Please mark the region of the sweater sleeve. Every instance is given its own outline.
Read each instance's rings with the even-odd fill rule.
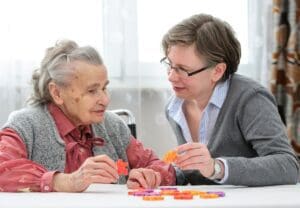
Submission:
[[[175,170],[173,166],[165,163],[158,158],[151,149],[145,148],[143,146],[141,142],[136,139],[132,137],[131,136],[130,141],[130,142],[126,150],[130,168],[147,168],[152,169],[160,173],[161,175],[162,180],[161,185],[175,185],[176,181]]]
[[[286,184],[293,184],[297,183],[299,171],[299,166],[295,155],[291,147],[288,142],[288,138],[283,124],[280,119],[274,98],[268,92],[261,90],[257,90],[245,100],[240,102],[244,104],[239,109],[237,113],[238,117],[238,124],[247,144],[251,146],[257,155],[256,157],[247,158],[245,157],[225,157],[228,163],[228,169],[229,175],[226,183],[234,185],[260,186]]]
[[[15,131],[9,128],[6,128],[0,132],[0,191],[8,192],[37,191],[47,192],[52,191],[52,182],[53,176],[55,172],[48,172],[45,168],[38,164],[32,161],[27,159],[27,154],[26,147],[23,141]]]

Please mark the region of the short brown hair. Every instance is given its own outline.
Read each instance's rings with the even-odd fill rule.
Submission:
[[[190,46],[190,45],[195,44],[198,55],[204,56],[207,60],[209,64],[213,65],[219,63],[225,63],[227,66],[226,70],[221,80],[226,80],[232,74],[236,72],[240,61],[241,53],[241,49],[239,41],[236,38],[233,30],[229,24],[221,20],[210,15],[204,14],[197,14],[199,15],[194,15],[189,18],[184,20],[171,28],[164,36],[162,41],[162,45],[165,55],[167,56],[170,46],[173,46],[179,44]]]

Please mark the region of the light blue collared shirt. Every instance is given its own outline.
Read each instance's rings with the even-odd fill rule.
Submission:
[[[209,140],[211,139],[211,135],[215,125],[217,117],[224,102],[229,88],[230,78],[224,82],[222,82],[216,85],[211,97],[208,103],[203,112],[203,115],[201,119],[199,128],[198,133],[199,136],[198,141],[203,144],[207,145]],[[193,142],[190,131],[185,116],[183,112],[182,107],[184,100],[177,97],[173,100],[172,100],[168,107],[169,116],[177,122],[180,127],[182,131],[184,138],[187,142]],[[224,179],[216,182],[220,183],[224,183],[228,177],[228,168],[226,160],[222,158],[216,158],[223,162],[225,167]]]

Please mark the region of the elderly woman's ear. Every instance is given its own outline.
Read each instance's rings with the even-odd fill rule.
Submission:
[[[48,89],[51,97],[52,97],[53,102],[58,105],[62,105],[64,101],[63,101],[61,93],[62,93],[60,87],[52,81],[48,84]]]

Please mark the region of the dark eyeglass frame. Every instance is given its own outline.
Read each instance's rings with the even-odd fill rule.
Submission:
[[[174,69],[175,71],[179,70],[185,72],[187,75],[189,77],[199,73],[207,69],[211,68],[211,66],[209,66],[203,67],[194,71],[190,72],[186,71],[186,70],[179,67],[174,67],[166,60],[168,60],[167,57],[165,57],[161,59],[160,62],[160,63],[165,65],[169,67],[169,69]]]

